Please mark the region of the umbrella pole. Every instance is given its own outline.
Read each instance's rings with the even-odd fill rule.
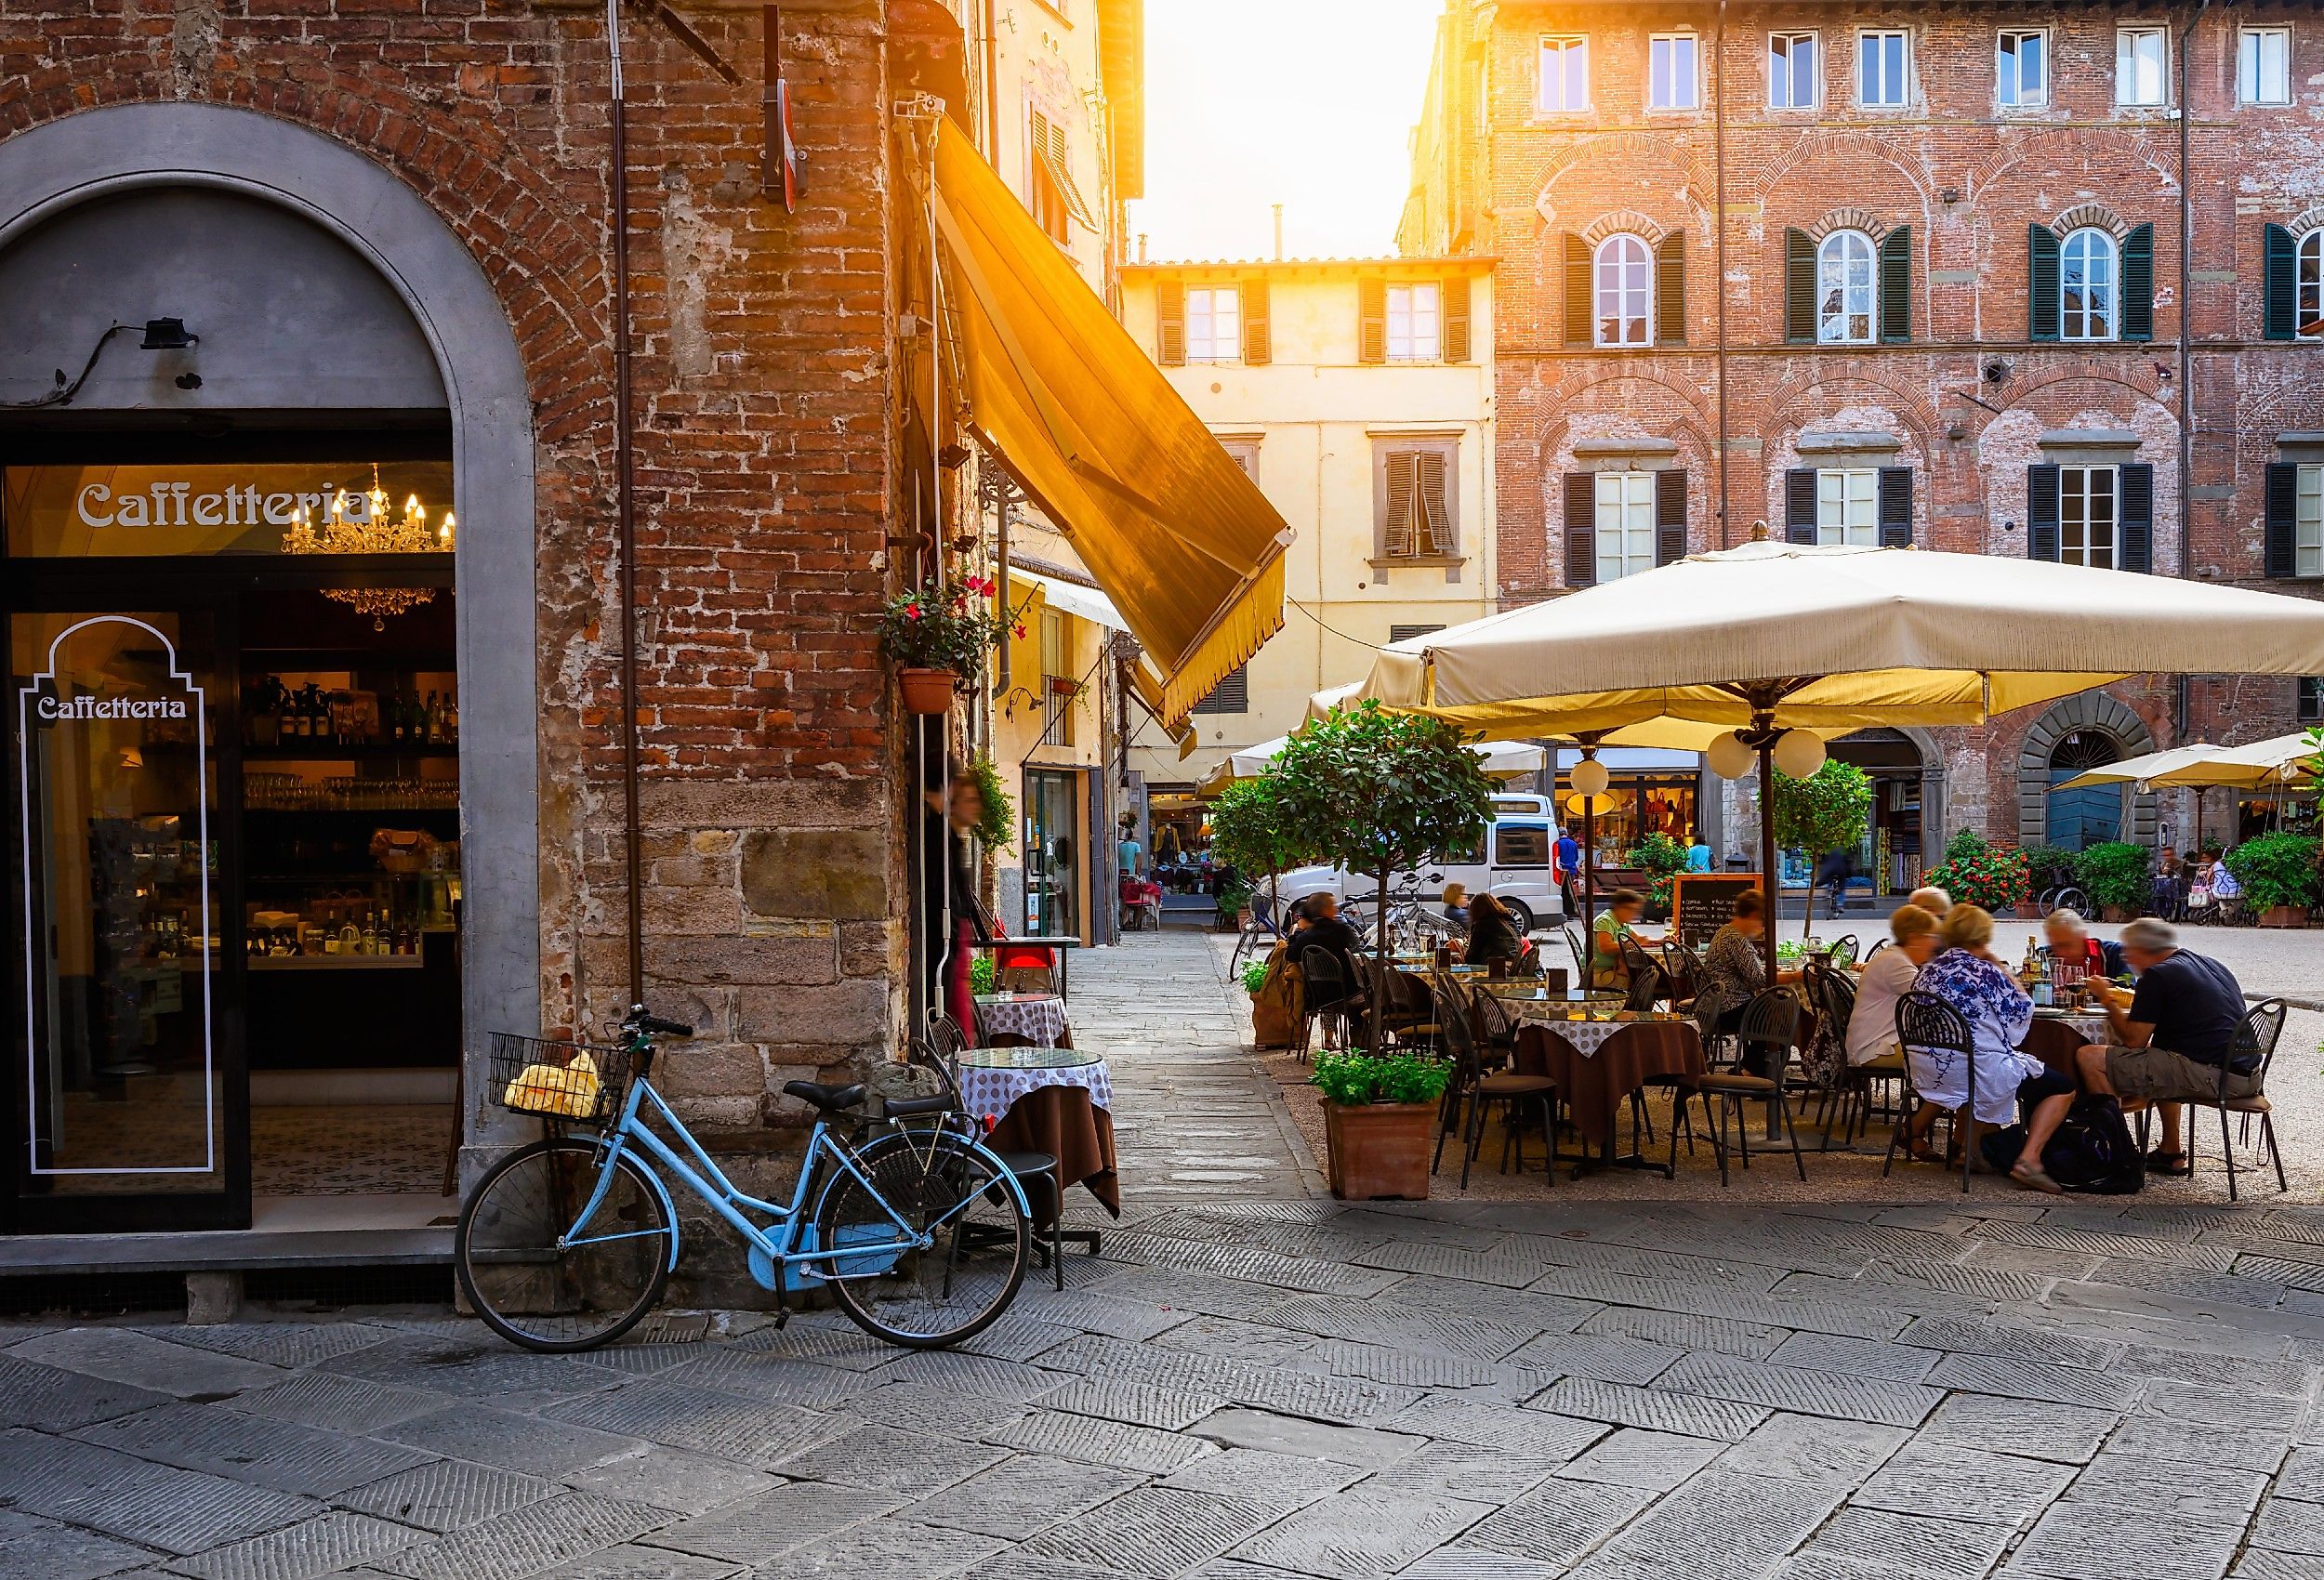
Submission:
[[[1774,986],[1777,976],[1776,929],[1777,862],[1775,842],[1775,813],[1773,804],[1773,731],[1762,729],[1759,746],[1760,830],[1762,875],[1764,887],[1765,922],[1762,932],[1765,983]],[[1779,1086],[1776,1097],[1766,1105],[1765,1138],[1771,1141],[1782,1139],[1781,1113],[1785,1099]],[[1812,883],[1807,897],[1807,908],[1812,915],[1814,892]]]
[[[1595,949],[1592,915],[1594,907],[1593,873],[1594,865],[1594,797],[1585,797],[1583,803],[1583,870],[1582,874],[1583,922],[1585,941],[1590,945],[1584,958],[1591,963],[1584,972],[1586,978],[1593,975]],[[1595,984],[1591,981],[1585,980],[1581,985],[1585,992]]]

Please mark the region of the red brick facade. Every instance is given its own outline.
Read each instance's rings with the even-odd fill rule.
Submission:
[[[2263,244],[2270,223],[2299,238],[2324,221],[2324,12],[2305,4],[2215,6],[2195,21],[2187,53],[2193,236],[2190,374],[2182,374],[2180,125],[2172,109],[2117,106],[2118,26],[2167,28],[2166,99],[2175,106],[2186,7],[2146,14],[2092,6],[1754,5],[1716,11],[1685,5],[1456,4],[1446,13],[1402,241],[1406,249],[1497,255],[1501,598],[1524,602],[1566,586],[1565,480],[1637,439],[1672,441],[1654,463],[1687,470],[1689,545],[1712,548],[1787,527],[1786,473],[1821,459],[1908,469],[1912,542],[1930,548],[2005,555],[2027,553],[2029,467],[2046,460],[2151,467],[2153,571],[2312,594],[2315,580],[2268,579],[2264,549],[2269,464],[2324,460],[2317,346],[2265,337]],[[1868,345],[1805,345],[1788,337],[1786,237],[1856,229],[1877,246],[1902,227],[1906,335]],[[2152,226],[2152,338],[2081,344],[2036,337],[2029,299],[2033,226],[2104,231],[2124,264]],[[1674,246],[1684,260],[1684,347],[1671,344],[1679,315],[1663,315],[1651,349],[1603,349],[1567,318],[1567,256],[1619,230]],[[2194,739],[2248,741],[2294,727],[2293,682],[2196,678],[2182,704],[2175,681],[2112,687],[2145,731],[2113,730],[2128,752]],[[2040,797],[2019,757],[2048,740],[2029,716],[1947,735],[1948,824],[2038,840]],[[2290,27],[2289,105],[2238,103],[2238,33],[2248,27]],[[2047,104],[2005,110],[1997,100],[1997,30],[2044,28]],[[1898,29],[1909,42],[1905,103],[1891,109],[1858,102],[1864,29]],[[1807,108],[1771,108],[1770,33],[1814,33],[1820,87]],[[1651,37],[1692,36],[1699,109],[1648,108]],[[1587,107],[1544,110],[1539,49],[1549,35],[1588,38]],[[2181,382],[2190,386],[2195,439],[2183,519]],[[1718,195],[1724,181],[1725,358],[1720,356]],[[1855,454],[1846,432],[1878,436]]]

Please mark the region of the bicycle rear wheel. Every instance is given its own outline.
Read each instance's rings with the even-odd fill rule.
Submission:
[[[1029,1256],[1030,1229],[1004,1170],[951,1134],[920,1132],[881,1137],[854,1155],[876,1194],[845,1170],[836,1174],[825,1189],[815,1215],[818,1247],[891,1244],[904,1237],[893,1220],[901,1218],[913,1234],[932,1233],[932,1245],[899,1255],[883,1251],[818,1264],[843,1310],[866,1332],[902,1347],[939,1349],[979,1334],[1007,1309],[1020,1287]]]
[[[574,1223],[596,1187],[606,1152],[602,1141],[562,1136],[518,1150],[489,1169],[463,1206],[456,1237],[456,1265],[462,1286],[483,1322],[515,1344],[539,1351],[579,1351],[613,1341],[635,1324],[657,1302],[667,1280],[678,1235],[660,1193],[639,1163],[625,1153],[616,1164],[603,1198],[586,1223]]]

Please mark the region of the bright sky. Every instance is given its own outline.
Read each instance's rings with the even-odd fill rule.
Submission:
[[[1144,231],[1150,259],[1262,258],[1273,253],[1272,204],[1285,204],[1285,253],[1291,257],[1388,255],[1408,183],[1407,135],[1420,110],[1441,0],[1150,0],[1146,11],[1146,198],[1129,204],[1130,257]]]

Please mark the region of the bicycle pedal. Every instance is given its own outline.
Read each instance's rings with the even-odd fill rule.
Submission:
[[[780,1332],[786,1328],[791,1315],[787,1308],[778,1309],[772,1325],[774,1331]]]

